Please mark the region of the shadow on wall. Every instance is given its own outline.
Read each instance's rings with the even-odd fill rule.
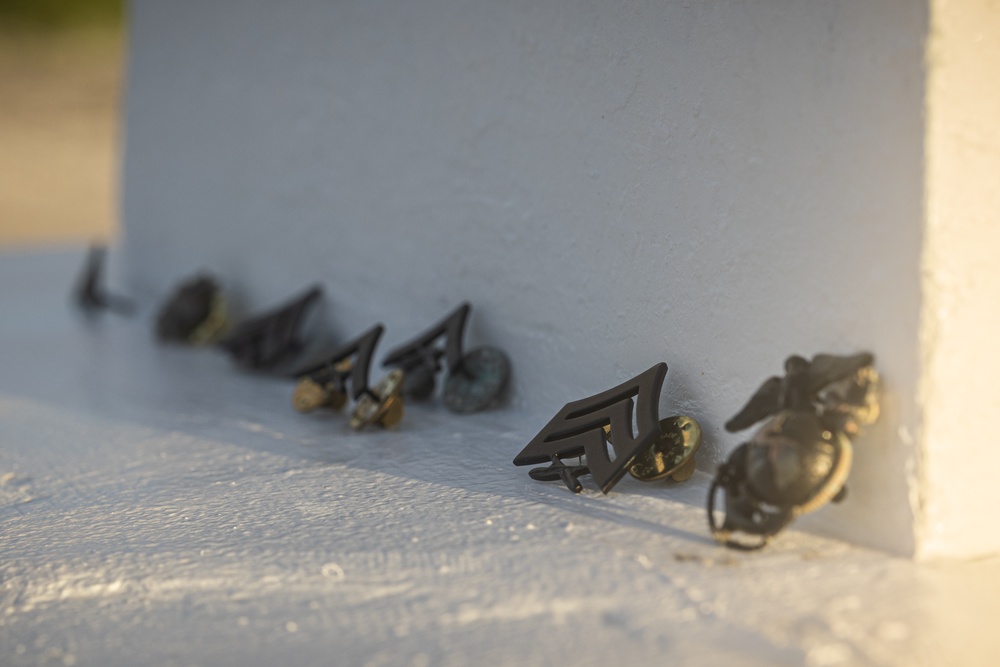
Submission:
[[[119,104],[122,75],[123,0],[0,0],[0,144],[4,147],[0,154],[0,247],[85,242],[89,239],[110,237],[117,226],[118,136]]]

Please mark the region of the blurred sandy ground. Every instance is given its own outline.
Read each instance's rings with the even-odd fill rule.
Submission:
[[[38,27],[4,24],[0,15],[0,250],[49,244],[65,244],[111,237],[118,225],[118,173],[121,137],[119,128],[124,39],[120,22],[54,27]]]

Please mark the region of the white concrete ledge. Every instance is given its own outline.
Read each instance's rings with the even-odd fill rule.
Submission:
[[[0,640],[4,665],[176,664],[539,665],[580,664],[900,665],[979,664],[1000,649],[989,627],[1000,592],[1000,567],[994,561],[931,568],[803,533],[794,526],[762,554],[733,553],[711,543],[704,524],[704,481],[670,487],[624,481],[607,497],[592,489],[575,496],[560,485],[535,483],[509,461],[545,417],[510,408],[461,419],[433,406],[412,408],[399,431],[352,433],[342,417],[300,415],[291,410],[289,382],[239,373],[215,352],[158,347],[152,342],[149,304],[137,319],[83,318],[67,307],[66,292],[83,252],[51,256],[0,257],[0,553]]]

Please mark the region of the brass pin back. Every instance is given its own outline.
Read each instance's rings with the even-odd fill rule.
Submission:
[[[292,405],[298,412],[307,413],[324,406],[335,410],[341,408],[346,402],[346,394],[331,385],[322,385],[308,377],[303,377],[297,384],[293,396]]]
[[[357,430],[371,424],[377,424],[386,428],[393,428],[401,422],[404,412],[402,393],[404,373],[398,369],[392,371],[371,388],[370,392],[363,395],[358,399],[350,421],[350,426]]]
[[[700,425],[692,418],[681,415],[660,420],[660,436],[647,450],[638,454],[629,469],[631,475],[640,481],[649,482],[670,478],[676,482],[682,482],[690,478],[696,470],[695,452],[700,446],[702,437]],[[610,426],[605,426],[606,439],[611,443]]]
[[[231,329],[226,301],[220,293],[216,293],[212,297],[209,313],[205,320],[197,327],[191,333],[188,337],[188,342],[194,345],[209,345],[221,339]]]

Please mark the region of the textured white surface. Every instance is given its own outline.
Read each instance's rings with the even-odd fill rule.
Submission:
[[[600,0],[330,2],[250,0],[219,2],[136,0],[132,5],[124,196],[125,256],[131,289],[158,297],[185,274],[208,267],[255,303],[275,302],[316,279],[330,288],[334,324],[345,339],[375,321],[387,322],[386,345],[401,342],[464,299],[475,304],[470,338],[504,346],[515,360],[514,402],[552,414],[565,402],[607,388],[662,360],[669,364],[664,412],[691,414],[706,428],[705,471],[741,441],[719,427],[790,354],[875,352],[887,385],[882,422],[858,447],[851,502],[810,520],[814,529],[902,553],[913,553],[917,426],[919,271],[922,226],[923,50],[928,10],[920,2],[635,2]]]
[[[993,665],[1000,650],[992,622],[1000,611],[1000,561],[925,566],[790,530],[765,552],[751,555],[728,552],[706,538],[703,479],[670,488],[624,480],[608,497],[591,490],[575,496],[558,484],[535,483],[509,461],[544,418],[514,408],[462,419],[433,406],[411,410],[399,432],[351,433],[339,416],[303,417],[290,410],[287,382],[237,373],[215,352],[154,347],[149,334],[148,309],[139,319],[79,318],[67,308],[65,293],[82,255],[0,257],[0,583],[0,663],[7,665],[569,665]]]
[[[1000,71],[1000,6],[985,0],[935,1],[928,58],[927,225],[923,275],[925,299],[923,315],[923,364],[925,371],[921,395],[925,417],[925,440],[922,556],[969,556],[1000,551],[1000,535],[983,519],[983,508],[1000,504],[1000,491],[993,472],[1000,467],[1000,450],[993,445],[996,415],[1000,414],[1000,389],[994,379],[1000,374],[1000,346],[996,345],[1000,324],[1000,265],[996,262],[1000,241],[1000,190],[996,181],[1000,168],[1000,88],[986,73]]]

